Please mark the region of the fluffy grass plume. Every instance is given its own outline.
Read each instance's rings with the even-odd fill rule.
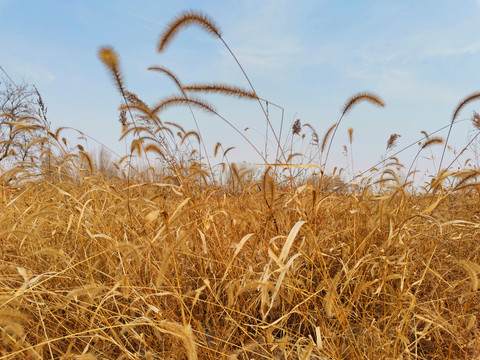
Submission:
[[[232,86],[224,84],[193,84],[195,85],[184,86],[183,90],[187,91],[209,93],[216,93],[228,95],[240,98],[254,99],[258,99],[257,95],[253,92],[237,87]]]
[[[181,29],[185,28],[194,24],[199,26],[206,31],[219,38],[221,38],[221,33],[218,27],[214,22],[214,21],[204,14],[197,12],[193,11],[189,11],[183,13],[172,21],[168,25],[164,32],[161,35],[159,43],[157,48],[158,52],[163,52],[169,44],[171,42]]]

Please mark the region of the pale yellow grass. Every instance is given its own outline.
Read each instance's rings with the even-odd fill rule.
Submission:
[[[480,304],[478,277],[480,272],[478,200],[469,192],[446,193],[440,202],[429,196],[320,193],[312,184],[275,193],[267,206],[264,192],[245,190],[223,196],[208,188],[186,186],[134,185],[128,191],[126,182],[95,182],[91,179],[75,183],[38,181],[13,191],[0,190],[0,359],[392,359],[478,359],[478,316]]]

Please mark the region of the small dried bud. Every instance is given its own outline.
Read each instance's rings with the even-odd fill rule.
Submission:
[[[299,134],[301,130],[301,123],[300,119],[296,119],[292,127],[292,134],[295,135],[299,135]]]
[[[388,150],[394,147],[397,140],[397,139],[402,136],[398,134],[392,134],[387,142],[387,150]]]
[[[480,130],[480,115],[476,112],[474,110],[474,116],[473,114],[472,121],[473,125],[476,129]]]
[[[119,121],[123,127],[125,127],[127,122],[126,111],[127,110],[121,110],[119,116]]]

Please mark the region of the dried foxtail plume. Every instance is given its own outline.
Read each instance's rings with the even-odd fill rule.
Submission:
[[[187,133],[186,132],[184,128],[180,125],[176,123],[172,122],[165,121],[165,125],[173,126],[174,127],[178,129],[183,134]]]
[[[411,164],[407,173],[407,179],[408,177],[408,173],[409,175],[411,170],[413,166],[413,165],[417,159],[421,152],[423,150],[428,147],[438,144],[443,144],[444,140],[442,138],[438,137],[430,137],[422,144],[420,144],[420,148],[413,160]]]
[[[461,101],[456,108],[453,114],[451,122],[448,133],[446,138],[445,143],[440,162],[437,176],[439,175],[443,161],[445,152],[448,144],[448,142],[453,125],[460,112],[463,108],[465,106],[472,101],[477,100],[475,99],[480,99],[480,92],[476,92],[468,96]]]
[[[299,157],[303,155],[300,153],[291,153],[287,158],[285,166],[286,165],[290,164],[290,163],[295,157]],[[294,166],[297,164],[293,164]],[[280,164],[279,166],[281,166]]]
[[[139,157],[141,156],[143,145],[143,141],[140,139],[134,139],[131,141],[130,152],[131,154],[136,153],[137,153]]]
[[[119,91],[123,94],[125,93],[123,84],[123,80],[120,72],[118,55],[112,47],[101,47],[98,53],[99,58],[102,62],[107,68],[110,72],[112,76]]]
[[[236,149],[236,147],[231,146],[233,147],[228,147],[223,153],[222,157],[225,158],[229,151],[230,152],[232,150]],[[220,142],[219,144],[218,142],[217,146],[219,145],[221,146]],[[217,147],[216,148],[217,150]],[[222,148],[223,150],[223,147]]]
[[[324,135],[321,146],[321,152],[323,153],[324,150],[327,143],[328,139],[330,135],[337,125],[337,123],[334,123],[326,132]]]
[[[210,113],[217,114],[213,107],[203,101],[204,100],[174,96],[165,99],[154,107],[152,111],[155,114],[168,108],[172,106],[181,105],[189,105],[205,111]]]
[[[384,107],[384,102],[377,96],[373,94],[369,93],[359,93],[350,98],[345,105],[342,111],[342,117],[355,105],[363,101],[367,101],[375,105],[377,105],[381,107]]]
[[[266,170],[262,178],[262,185],[263,195],[269,209],[270,209],[274,202],[275,198],[275,184],[274,179],[267,173],[269,173],[271,169],[270,165]]]
[[[392,134],[387,142],[387,145],[386,150],[388,150],[392,148],[396,145],[396,142],[399,137],[401,137],[401,135],[395,133],[393,134]]]
[[[480,99],[480,92],[476,92],[468,96],[461,101],[455,110],[452,117],[452,125],[456,118],[457,118],[459,113],[462,109],[465,106],[472,101],[478,99]]]
[[[164,67],[158,66],[152,66],[148,68],[148,70],[157,71],[162,73],[168,76],[177,86],[181,91],[182,87],[182,86],[178,77],[173,74],[170,70]]]
[[[166,157],[164,153],[160,147],[155,144],[148,144],[145,148],[145,152],[151,152],[155,153],[161,157],[159,158],[166,159]]]
[[[181,140],[181,144],[179,145],[182,145],[189,136],[194,136],[197,140],[198,144],[199,143],[201,142],[200,137],[198,133],[194,131],[190,131],[184,134]]]
[[[437,137],[432,137],[434,138],[429,138],[421,147],[422,150],[433,145],[438,144],[443,144],[444,142],[443,138]]]
[[[93,162],[90,155],[84,151],[82,150],[81,149],[79,153],[81,161],[85,163],[87,165],[90,172],[90,174],[92,174],[94,169]]]
[[[364,92],[366,93],[359,93],[355,95],[348,100],[343,108],[342,113],[338,122],[334,129],[332,136],[330,140],[329,145],[323,166],[325,167],[327,163],[328,158],[331,146],[337,130],[343,118],[351,108],[360,102],[367,101],[375,105],[379,106],[384,107],[384,102],[377,96],[373,94]]]
[[[161,35],[157,50],[159,52],[163,52],[169,44],[178,33],[182,29],[194,24],[199,26],[206,31],[211,34],[221,38],[221,33],[219,29],[212,19],[205,15],[199,12],[193,11],[189,11],[183,13],[172,21],[167,27],[165,31]]]
[[[214,150],[214,157],[216,157],[218,152],[218,150],[221,146],[221,144],[222,143],[218,142],[217,143]]]
[[[349,128],[348,130],[349,138],[349,143],[352,144],[353,140],[353,128]]]
[[[239,98],[258,99],[258,97],[255,92],[246,90],[239,87],[232,86],[225,84],[193,84],[195,85],[185,86],[182,89],[186,91],[200,92],[209,93],[216,93],[226,95],[234,96]]]

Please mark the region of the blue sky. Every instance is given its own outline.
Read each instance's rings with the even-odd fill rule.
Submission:
[[[354,108],[343,121],[333,145],[329,166],[351,166],[350,159],[342,155],[342,146],[348,143],[347,128],[354,127],[354,171],[366,170],[384,154],[386,142],[392,133],[401,134],[396,150],[420,138],[420,130],[431,132],[449,123],[453,111],[461,99],[480,88],[480,0],[448,1],[321,1],[289,1],[285,0],[251,1],[66,1],[0,0],[1,65],[16,82],[34,82],[44,97],[52,127],[69,126],[77,128],[123,155],[124,145],[118,142],[120,127],[117,120],[120,98],[96,54],[100,46],[111,44],[119,54],[127,87],[151,104],[177,91],[169,80],[146,69],[153,64],[170,68],[185,84],[197,82],[222,82],[244,87],[248,85],[233,60],[219,41],[193,27],[181,32],[164,54],[155,52],[158,39],[166,24],[183,10],[195,9],[204,12],[214,19],[222,31],[223,37],[240,60],[260,96],[284,107],[286,127],[296,118],[312,125],[321,136],[338,118],[340,110],[349,97],[361,91],[372,91],[384,100],[386,108],[379,108],[363,103]],[[245,134],[263,149],[265,122],[257,103],[209,95],[206,99],[223,115],[241,129],[250,128]],[[237,146],[231,154],[233,160],[260,161],[246,143],[220,120],[199,113],[200,129],[210,150],[219,140],[226,146]],[[469,120],[454,126],[451,145],[459,151],[474,132]],[[189,129],[195,128],[186,110],[179,109],[165,114],[165,121],[176,121]],[[465,108],[458,118],[469,119],[475,109],[480,112],[479,102]],[[402,153],[401,160],[408,168],[418,147]],[[420,158],[418,167],[433,170],[432,160]],[[280,113],[271,108],[272,123],[279,129]],[[425,152],[425,157],[440,155],[441,145]],[[96,145],[90,140],[87,147],[94,149]],[[446,163],[455,156],[449,152]],[[446,136],[446,130],[436,135]]]

